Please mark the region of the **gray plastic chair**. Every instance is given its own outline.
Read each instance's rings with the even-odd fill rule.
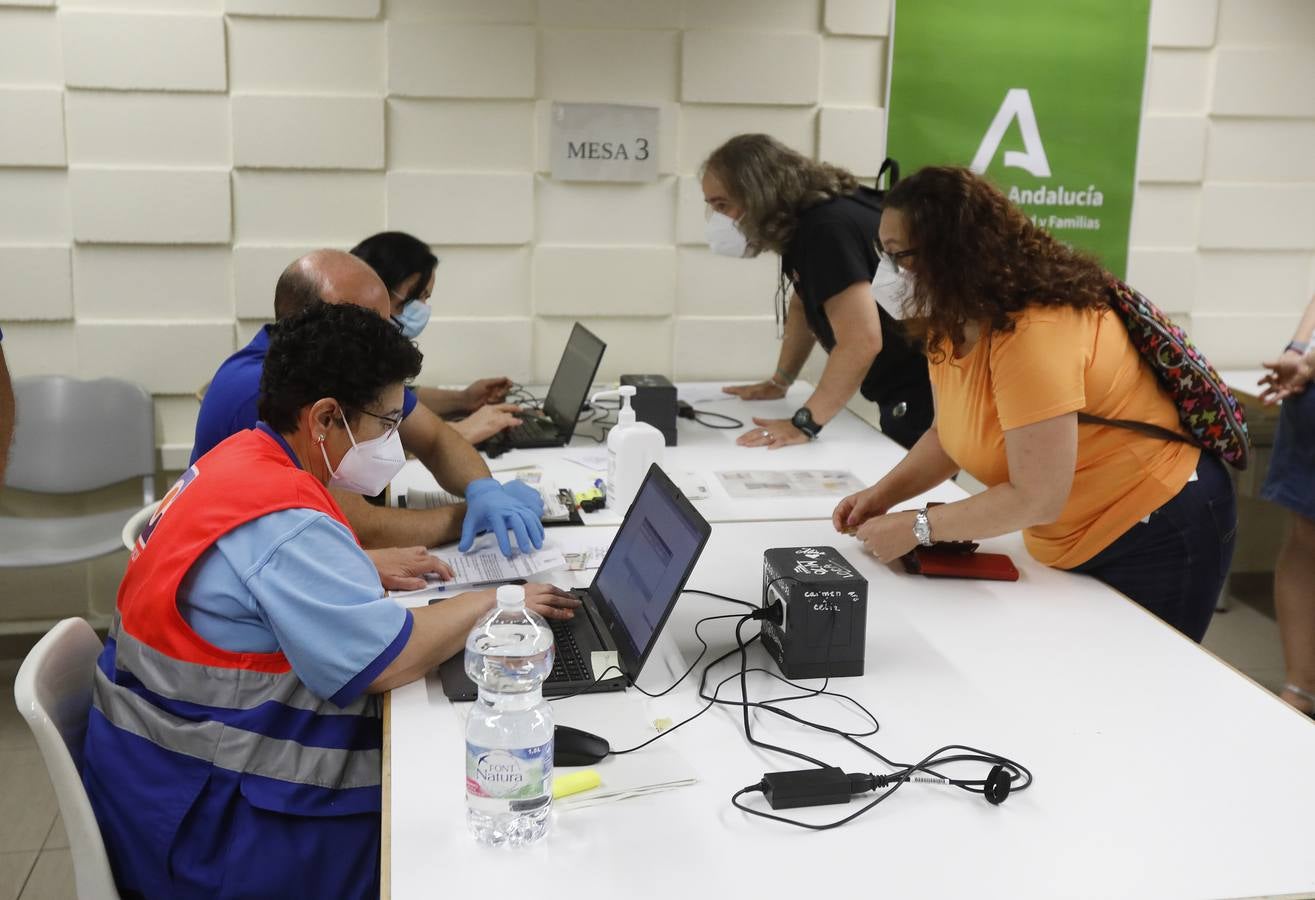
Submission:
[[[52,782],[71,847],[77,896],[83,900],[114,900],[119,897],[99,827],[80,776],[81,761],[97,663],[103,645],[87,622],[76,617],[60,621],[34,646],[21,665],[14,684],[15,701],[33,733]]]
[[[141,506],[155,501],[155,435],[153,401],[141,386],[117,379],[78,380],[59,375],[19,378],[13,384],[16,403],[16,425],[5,478],[6,486],[39,493],[70,494],[94,490],[134,478],[142,478],[142,501],[125,508],[76,516],[48,517],[24,517],[0,516],[0,568],[57,565],[97,558],[120,548],[123,526]]]

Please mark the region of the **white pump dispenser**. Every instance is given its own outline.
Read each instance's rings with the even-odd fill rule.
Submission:
[[[637,393],[633,385],[622,385],[617,390],[597,392],[590,400],[595,404],[600,397],[620,396],[622,404],[617,414],[617,424],[611,427],[607,441],[609,461],[606,486],[608,507],[624,513],[629,507],[651,465],[661,462],[666,441],[658,429],[646,423],[638,422],[629,400]]]

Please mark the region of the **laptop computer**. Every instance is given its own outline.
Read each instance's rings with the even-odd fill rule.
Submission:
[[[606,347],[605,343],[577,321],[569,337],[544,402],[542,414],[534,413],[523,416],[521,423],[498,434],[481,443],[478,449],[498,453],[508,450],[565,446],[571,440],[581,411],[586,401]]]
[[[557,645],[553,669],[543,686],[544,696],[556,696],[588,690],[621,690],[640,673],[710,535],[711,527],[657,464],[652,465],[589,587],[571,591],[582,603],[571,620],[550,620]],[[453,700],[474,700],[478,691],[464,671],[464,653],[458,653],[438,667],[444,693]],[[597,651],[614,651],[623,676],[614,673],[601,680],[595,679],[590,655]]]

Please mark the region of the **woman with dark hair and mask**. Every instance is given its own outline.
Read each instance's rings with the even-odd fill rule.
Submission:
[[[1118,313],[1109,306],[1111,277],[1095,260],[1055,240],[982,178],[962,168],[925,168],[888,192],[880,226],[882,265],[900,269],[907,288],[899,307],[927,346],[937,420],[903,460],[880,482],[841,501],[832,515],[837,531],[851,531],[880,560],[891,563],[921,544],[982,539],[1022,530],[1028,551],[1043,564],[1095,576],[1197,642],[1204,636],[1229,567],[1235,538],[1236,510],[1232,483],[1220,460],[1190,441],[1171,398],[1135,348]],[[886,512],[962,470],[987,485],[987,491],[957,502],[909,512]],[[1183,435],[1181,442],[1118,426],[1107,420],[1153,425]],[[1079,412],[1102,418],[1106,422],[1079,422]]]
[[[382,490],[405,461],[399,437],[404,383],[420,371],[421,353],[375,312],[355,305],[319,303],[275,325],[263,369],[257,427],[236,432],[204,455],[173,486],[139,537],[118,593],[114,620],[98,664],[83,751],[82,775],[120,892],[133,897],[378,897],[379,891],[382,727],[379,694],[420,678],[461,649],[472,626],[495,602],[493,590],[462,592],[431,606],[408,610],[384,595],[378,575],[327,487],[374,493]],[[551,585],[526,585],[526,605],[551,618],[570,618],[579,602]]]
[[[815,390],[791,419],[753,419],[757,427],[739,437],[739,445],[777,448],[810,440],[858,393],[878,404],[882,432],[908,449],[932,422],[932,404],[925,357],[907,338],[898,322],[873,302],[873,281],[878,269],[875,243],[881,212],[879,194],[861,186],[848,171],[804,157],[764,133],[733,137],[710,155],[702,167],[702,188],[708,208],[707,239],[714,254],[745,258],[769,251],[781,257],[781,283],[778,293],[778,315],[784,318],[784,337],[775,373],[762,382],[723,389],[746,400],[781,399],[802,368],[816,342],[820,342],[829,357]]]
[[[369,236],[350,250],[351,254],[366,262],[379,276],[389,293],[391,319],[403,335],[412,340],[417,339],[428,323],[432,310],[430,301],[434,288],[439,260],[425,243],[407,232],[389,231]],[[515,414],[520,407],[504,402],[513,383],[508,377],[481,378],[461,390],[421,387],[414,388],[418,400],[437,415],[448,417],[464,416],[453,424],[454,429],[473,445],[521,422]]]

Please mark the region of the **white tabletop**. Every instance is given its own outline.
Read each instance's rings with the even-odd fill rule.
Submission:
[[[835,545],[869,580],[866,675],[832,682],[835,689],[862,699],[882,722],[870,744],[895,759],[912,761],[943,744],[961,742],[1013,757],[1033,769],[1036,785],[997,808],[957,789],[910,784],[856,822],[821,835],[749,817],[729,806],[729,795],[768,772],[803,767],[798,761],[748,748],[736,708],[719,708],[657,742],[685,759],[700,781],[688,788],[586,809],[558,811],[547,840],[523,852],[499,852],[476,846],[464,827],[462,723],[434,678],[391,693],[390,878],[392,897],[476,896],[496,885],[534,883],[536,896],[655,897],[997,896],[1002,897],[1229,897],[1315,891],[1315,861],[1308,822],[1315,793],[1315,726],[1271,695],[1098,582],[1039,566],[1027,556],[1017,536],[984,542],[987,550],[1009,553],[1023,574],[1019,583],[928,581],[881,566],[824,523],[719,524],[688,585],[758,601],[764,548],[813,544]],[[553,706],[557,721],[597,732],[624,747],[650,732],[641,724],[663,715],[678,720],[699,708],[691,681],[659,701],[631,692],[563,700]],[[698,618],[738,608],[688,594],[680,600],[639,682],[650,690],[665,688],[697,653],[691,627]],[[880,764],[838,739],[758,715],[754,733],[853,771],[883,772]],[[845,726],[856,721],[830,700],[792,704],[793,712]],[[596,543],[603,528],[552,531],[563,548]],[[854,803],[792,812],[798,818],[825,822],[858,808]],[[704,626],[716,654],[733,646],[727,621]],[[762,700],[774,689],[751,677],[751,695]],[[751,663],[773,665],[755,648]]]
[[[829,518],[839,496],[785,496],[745,499],[733,498],[722,485],[716,473],[732,470],[809,470],[832,469],[852,472],[865,486],[879,479],[903,458],[905,450],[847,410],[828,423],[818,441],[771,450],[736,446],[735,439],[747,429],[718,430],[684,419],[678,420],[678,444],[664,449],[662,467],[681,483],[686,472],[707,487],[707,496],[695,505],[709,522],[774,521]],[[540,469],[547,481],[559,487],[582,492],[606,474],[606,447],[578,433],[570,447],[510,451],[488,462],[495,476],[507,481],[529,466]],[[724,413],[751,425],[751,418],[787,418],[811,394],[812,387],[797,382],[783,400],[748,402],[730,397],[710,402],[699,398],[718,396],[720,384],[681,384],[678,389],[696,399],[695,409]],[[435,489],[434,477],[417,460],[410,460],[391,484],[394,498],[412,488]],[[609,508],[582,515],[585,525],[618,525],[624,512]],[[964,492],[949,481],[928,494],[928,499],[945,502],[963,498]],[[598,469],[572,460],[594,457],[603,465]]]

